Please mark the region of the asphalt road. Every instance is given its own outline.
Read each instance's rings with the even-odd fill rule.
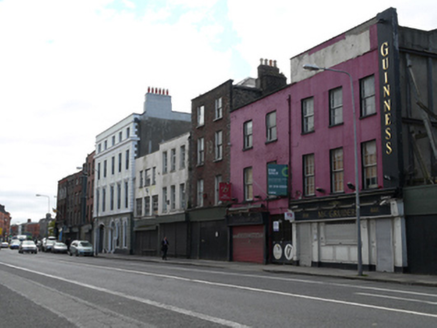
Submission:
[[[16,250],[2,249],[0,255],[0,328],[5,322],[8,326],[58,327],[267,327],[437,327],[437,289],[425,287],[319,277],[285,274],[274,274],[257,271],[207,268],[169,264],[86,257],[71,257],[66,255],[45,253],[19,255]]]

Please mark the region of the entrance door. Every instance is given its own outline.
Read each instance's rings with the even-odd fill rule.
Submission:
[[[264,225],[257,225],[255,226],[239,226],[233,227],[233,231],[232,235],[233,241],[233,261],[241,262],[264,263],[264,248],[265,243],[264,232]]]
[[[394,272],[393,250],[392,233],[392,225],[390,219],[381,219],[376,221],[376,249],[377,253],[376,270],[382,272]]]
[[[298,256],[300,266],[312,266],[312,259],[311,252],[312,248],[311,239],[311,225],[308,223],[304,223],[302,224],[298,224],[297,226],[298,238],[297,236],[298,242],[298,250],[299,258]]]

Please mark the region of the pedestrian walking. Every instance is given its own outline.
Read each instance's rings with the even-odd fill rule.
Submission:
[[[162,258],[163,260],[167,260],[167,255],[168,247],[169,243],[167,237],[165,236],[161,243]]]

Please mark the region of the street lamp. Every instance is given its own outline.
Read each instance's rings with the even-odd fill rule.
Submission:
[[[350,82],[352,99],[353,119],[354,143],[355,174],[355,180],[356,212],[357,234],[357,245],[358,273],[359,277],[363,275],[362,264],[362,248],[361,237],[360,214],[360,207],[359,184],[358,156],[357,125],[357,120],[355,107],[354,96],[353,80],[351,74],[345,71],[322,67],[316,65],[306,64],[302,66],[304,69],[312,71],[317,71],[321,70],[326,71],[330,71],[338,73],[342,73],[348,75]]]
[[[36,197],[47,197],[48,199],[48,210],[47,214],[50,214],[50,197],[48,195],[36,194]]]

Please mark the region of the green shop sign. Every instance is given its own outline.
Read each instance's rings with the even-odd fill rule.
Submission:
[[[286,196],[288,192],[288,165],[272,164],[267,165],[268,185],[268,195],[282,196]]]

